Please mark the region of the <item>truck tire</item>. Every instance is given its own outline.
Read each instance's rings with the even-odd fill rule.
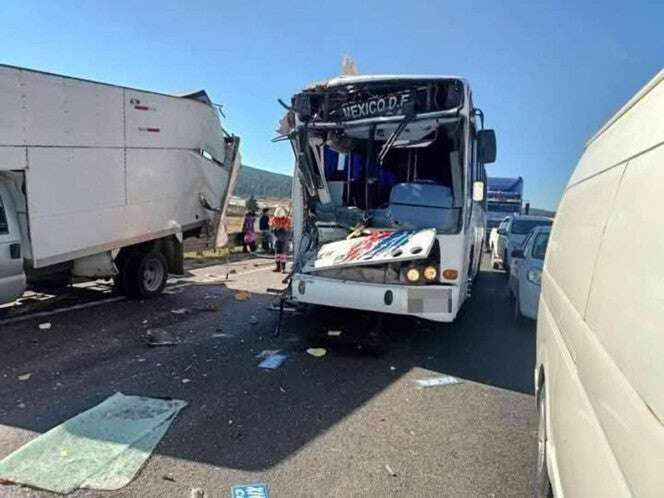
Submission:
[[[144,253],[138,252],[131,255],[125,267],[126,273],[123,277],[124,285],[127,289],[127,294],[136,298],[150,298],[161,294],[166,285],[168,277],[168,267],[166,259],[161,252],[154,251]]]

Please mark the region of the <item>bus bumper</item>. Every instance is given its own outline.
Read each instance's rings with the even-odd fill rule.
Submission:
[[[456,286],[430,285],[418,286],[379,284],[339,280],[303,274],[294,274],[292,282],[292,301],[311,304],[412,316],[439,322],[452,322],[456,317],[460,304],[460,289]]]

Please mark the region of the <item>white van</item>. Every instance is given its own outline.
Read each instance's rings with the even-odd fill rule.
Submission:
[[[555,220],[542,275],[542,291],[539,309],[535,380],[540,418],[538,443],[538,490],[542,496],[593,497],[664,497],[664,223],[664,70],[642,89],[589,141],[564,193]]]

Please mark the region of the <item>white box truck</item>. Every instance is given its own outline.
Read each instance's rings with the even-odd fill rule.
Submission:
[[[169,95],[106,84],[0,64],[0,304],[17,298],[30,282],[54,277],[114,278],[125,294],[146,298],[162,292],[169,273],[183,273],[183,238],[215,231],[218,246],[226,242],[222,219],[240,167],[239,140],[222,129],[217,109],[204,91],[180,95]]]
[[[439,322],[452,322],[470,292],[472,280],[478,272],[484,235],[485,164],[495,161],[495,131],[483,129],[483,113],[474,105],[469,82],[459,77],[406,75],[349,75],[315,83],[293,96],[279,131],[291,141],[296,160],[293,188],[294,257],[291,295],[296,302],[415,316]]]

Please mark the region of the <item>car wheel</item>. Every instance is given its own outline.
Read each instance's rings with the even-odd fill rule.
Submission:
[[[508,250],[504,250],[503,255],[503,268],[507,274],[508,276],[509,274],[509,266],[507,256],[508,256],[507,251]]]
[[[553,498],[553,493],[550,480],[548,473],[546,444],[547,440],[546,413],[546,403],[545,386],[542,386],[539,391],[538,402],[538,408],[539,418],[538,425],[537,448],[538,448],[536,474],[536,485],[535,494],[537,498]]]

